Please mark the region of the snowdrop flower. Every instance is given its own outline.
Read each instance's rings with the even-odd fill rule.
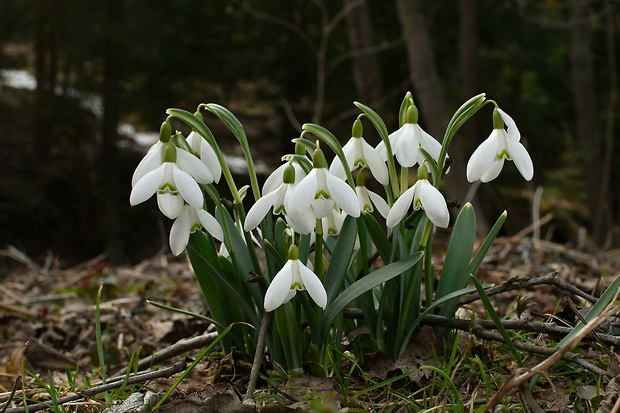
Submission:
[[[441,144],[419,126],[418,121],[418,111],[415,105],[412,104],[407,110],[406,122],[396,131],[389,135],[389,139],[393,154],[395,155],[398,162],[402,167],[412,167],[417,164],[421,164],[425,159],[423,154],[418,148],[424,149],[437,163],[441,149]],[[387,150],[385,146],[385,142],[381,141],[376,148],[381,155],[383,160],[387,159]]]
[[[325,309],[327,302],[327,294],[322,284],[317,275],[313,272],[299,260],[299,252],[295,245],[290,246],[288,256],[288,260],[281,270],[274,277],[269,286],[265,295],[264,304],[265,311],[269,312],[273,311],[281,305],[291,300],[295,295],[297,291],[307,290],[310,296],[319,307]]]
[[[334,236],[339,234],[342,228],[346,214],[338,208],[334,208],[326,217],[322,218],[323,237],[325,240],[329,234]]]
[[[486,183],[496,178],[502,170],[505,159],[512,160],[524,179],[528,181],[532,179],[534,171],[532,161],[526,149],[520,142],[520,133],[513,119],[502,110],[495,107],[493,114],[493,120],[494,128],[490,135],[474,152],[468,162],[467,167],[467,178],[469,182],[473,182],[479,179],[481,182]],[[504,123],[507,127],[507,130],[504,129]]]
[[[423,209],[432,223],[439,227],[448,227],[450,217],[445,199],[438,189],[433,186],[427,179],[427,171],[425,166],[422,164],[418,170],[418,179],[415,184],[404,192],[395,202],[387,217],[386,224],[390,228],[395,226],[404,218],[412,203],[415,210]]]
[[[215,152],[211,146],[201,135],[194,131],[192,131],[187,138],[187,142],[194,152],[198,155],[200,159],[210,171],[213,178],[213,182],[218,183],[221,177],[222,170],[219,161]]]
[[[367,189],[365,185],[363,172],[361,172],[357,175],[356,182],[356,192],[360,205],[361,210],[370,213],[374,211],[375,207],[382,216],[386,218],[390,210],[389,205],[381,196],[374,192]]]
[[[387,185],[389,181],[388,170],[385,161],[377,150],[367,143],[362,134],[363,130],[361,121],[356,119],[352,128],[352,137],[343,148],[343,151],[349,168],[352,172],[359,167],[368,167],[377,181],[383,185]],[[330,167],[330,172],[341,179],[345,179],[345,173],[343,165],[339,157],[335,157]]]
[[[178,149],[173,144],[165,144],[162,162],[157,168],[147,173],[136,182],[130,194],[130,204],[134,206],[148,200],[153,194],[157,193],[158,206],[164,215],[171,219],[177,218],[181,212],[185,202],[198,209],[202,208],[204,200],[202,190],[196,181],[204,181],[206,177],[204,174],[197,174],[194,168],[190,168],[190,173],[184,171],[180,166],[181,155],[184,154],[198,161],[198,165],[206,168],[197,158],[185,151]],[[194,166],[200,171],[201,167]]]
[[[270,176],[263,187],[263,196],[256,201],[247,214],[244,226],[244,231],[250,231],[257,227],[264,218],[272,206],[274,214],[286,213],[284,204],[286,197],[290,194],[296,183],[298,173],[305,176],[301,167],[295,163],[287,163],[282,166],[286,167],[279,171],[280,167]],[[280,184],[275,186],[276,182],[275,179],[269,180],[276,172],[280,179]]]
[[[197,209],[190,205],[186,204],[182,208],[181,212],[174,222],[171,229],[169,237],[169,241],[171,249],[174,255],[178,255],[185,250],[189,240],[190,234],[203,228],[210,234],[219,241],[223,241],[223,232],[221,227],[217,220],[212,215],[202,208]]]
[[[323,219],[333,210],[335,205],[339,206],[346,213],[354,217],[360,217],[360,207],[355,192],[346,182],[329,172],[324,155],[317,142],[317,148],[314,153],[313,163],[315,168],[305,177],[299,183],[285,199],[285,206],[287,213],[287,220],[298,233],[309,233],[315,228],[316,219]]]

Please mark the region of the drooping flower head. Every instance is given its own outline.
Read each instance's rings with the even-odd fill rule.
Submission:
[[[363,128],[361,120],[356,119],[352,128],[352,138],[344,145],[343,150],[349,169],[352,171],[360,167],[367,167],[378,182],[384,185],[388,185],[389,177],[387,168],[385,161],[377,150],[367,143],[363,136]],[[330,167],[330,172],[341,179],[345,179],[345,174],[342,162],[339,157],[335,157]]]
[[[187,142],[192,149],[209,170],[212,176],[213,182],[218,183],[221,177],[222,172],[220,163],[215,152],[211,146],[201,135],[194,131],[192,131],[187,138]]]
[[[481,182],[486,183],[496,178],[502,170],[505,159],[512,160],[524,179],[528,181],[532,179],[534,171],[532,161],[527,151],[520,141],[520,133],[513,119],[502,110],[495,107],[493,114],[493,122],[494,128],[490,135],[474,152],[468,162],[467,167],[467,178],[469,182],[473,182],[479,179]],[[504,129],[505,124],[508,130]]]
[[[297,291],[307,290],[310,296],[319,307],[325,309],[327,302],[327,294],[322,284],[317,275],[313,272],[299,260],[299,253],[297,248],[294,244],[290,246],[288,254],[288,260],[279,272],[275,276],[269,285],[264,300],[264,307],[266,312],[271,312],[281,305],[291,300],[295,295]]]
[[[256,201],[247,214],[244,226],[244,231],[250,231],[257,227],[267,214],[272,206],[274,214],[286,213],[285,201],[292,191],[297,181],[297,176],[305,176],[303,170],[298,164],[294,163],[287,163],[278,168],[271,176],[278,176],[280,180],[279,186],[275,186],[277,181],[268,179],[263,187],[263,196]]]
[[[177,218],[181,212],[185,202],[198,209],[202,208],[204,201],[203,193],[198,183],[212,183],[211,176],[206,167],[194,156],[186,151],[176,148],[172,143],[164,144],[162,152],[162,161],[158,167],[142,176],[135,184],[130,195],[130,204],[134,206],[149,199],[153,194],[157,193],[158,205],[163,214],[172,219]]]
[[[418,121],[419,114],[416,105],[411,103],[406,112],[406,121],[398,130],[389,135],[389,140],[392,151],[401,167],[412,167],[416,165],[421,165],[425,158],[420,148],[424,149],[437,163],[441,150],[441,144],[419,126]],[[381,141],[376,148],[381,155],[383,160],[387,160],[387,150],[385,146],[385,142]]]
[[[428,173],[423,163],[418,170],[418,179],[415,184],[404,192],[395,202],[387,217],[386,224],[390,228],[395,226],[404,218],[412,203],[414,210],[423,209],[431,222],[437,226],[444,228],[448,226],[450,217],[446,202],[441,192],[428,181]]]
[[[285,200],[285,206],[287,213],[287,222],[299,233],[309,233],[315,228],[316,220],[324,218],[333,210],[335,205],[339,206],[343,211],[352,216],[360,217],[360,207],[354,190],[346,182],[332,174],[327,168],[325,157],[317,142],[313,160],[313,169],[293,190]]]
[[[390,209],[390,208],[386,201],[378,194],[366,188],[364,176],[362,169],[356,178],[356,192],[360,205],[361,210],[370,213],[372,213],[376,208],[381,215],[386,219]]]
[[[190,205],[186,204],[181,208],[183,209],[172,225],[169,237],[170,248],[174,255],[180,255],[185,249],[189,240],[190,234],[203,228],[216,239],[223,242],[223,232],[221,227],[217,220],[203,208],[197,209]]]

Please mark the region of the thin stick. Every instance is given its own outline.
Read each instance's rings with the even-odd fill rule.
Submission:
[[[584,327],[573,339],[564,346],[556,349],[554,353],[536,366],[530,369],[523,368],[517,369],[513,376],[503,383],[497,392],[485,407],[484,412],[489,413],[493,411],[494,407],[498,405],[505,396],[512,390],[519,387],[523,383],[538,374],[545,372],[554,365],[557,361],[561,359],[591,331],[601,323],[608,317],[618,312],[618,308],[614,308],[614,303],[616,296],[607,309]]]
[[[186,369],[186,362],[182,361],[167,368],[152,372],[131,376],[126,380],[119,380],[111,383],[103,384],[84,390],[78,393],[56,399],[58,405],[79,400],[83,398],[89,398],[97,394],[121,387],[124,385],[128,385],[145,382],[156,378],[169,377]],[[23,407],[9,409],[2,413],[17,413],[34,412],[45,409],[50,407],[50,402],[40,403]]]
[[[210,332],[195,337],[182,339],[174,344],[138,361],[137,367],[137,371],[142,371],[156,364],[159,364],[174,357],[199,348],[204,347],[214,341],[218,336],[218,332]],[[127,370],[122,370],[113,376],[114,377],[124,376]]]
[[[253,398],[253,394],[255,390],[260,368],[263,358],[265,344],[266,332],[271,318],[272,312],[264,312],[256,347],[250,378],[244,400],[249,400]]]
[[[1,413],[5,413],[14,396],[17,389],[18,385],[22,378],[23,377],[19,374],[15,380],[14,384],[8,399],[6,403],[0,412]]]

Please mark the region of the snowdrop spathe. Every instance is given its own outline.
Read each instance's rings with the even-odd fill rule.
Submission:
[[[307,290],[310,296],[319,307],[325,309],[327,302],[327,294],[323,285],[315,273],[313,272],[299,260],[299,253],[296,245],[291,245],[288,254],[288,260],[279,272],[275,276],[270,283],[264,298],[264,307],[266,312],[272,312],[281,305],[289,301],[295,296],[297,291]]]
[[[470,183],[479,180],[484,183],[488,182],[496,178],[502,170],[505,159],[512,160],[524,179],[528,181],[532,179],[534,171],[532,161],[527,151],[520,141],[520,133],[513,119],[502,110],[495,107],[493,114],[493,120],[494,128],[490,135],[474,152],[468,162],[467,167],[467,178]],[[504,129],[505,124],[508,130]]]

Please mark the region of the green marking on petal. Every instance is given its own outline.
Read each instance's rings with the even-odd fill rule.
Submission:
[[[360,158],[356,160],[355,159],[354,166],[355,168],[362,167],[368,166],[365,160],[365,159]]]
[[[319,190],[315,195],[314,199],[331,199],[331,198],[330,194],[322,190]]]
[[[496,158],[499,160],[506,158],[505,159],[511,160],[511,158],[508,152],[505,149],[496,156]]]
[[[203,226],[199,223],[195,223],[191,226],[190,231],[190,233],[194,233],[196,231],[201,229],[202,227]]]
[[[177,194],[178,192],[177,188],[175,186],[168,182],[166,182],[161,186],[159,187],[158,191],[159,193],[163,193],[168,192],[173,194]]]
[[[298,282],[293,282],[291,285],[290,290],[302,290],[304,289],[302,284]]]

